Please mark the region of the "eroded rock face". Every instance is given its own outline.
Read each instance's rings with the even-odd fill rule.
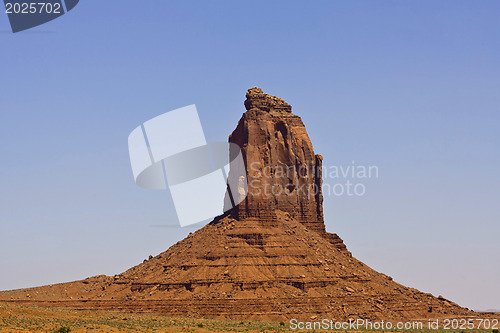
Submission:
[[[254,87],[247,90],[246,99],[244,103],[246,109],[249,110],[256,109],[264,111],[273,112],[286,112],[291,113],[291,106],[284,101],[283,99],[263,93],[262,89]]]
[[[305,127],[300,117],[291,113],[291,106],[282,99],[263,93],[260,88],[252,88],[247,91],[245,105],[247,111],[243,115],[236,128],[230,136],[228,141],[240,146],[246,166],[246,174],[248,186],[248,195],[244,201],[239,204],[234,213],[238,219],[255,218],[272,223],[278,210],[289,213],[296,220],[309,228],[323,235],[341,248],[345,249],[343,242],[336,234],[326,234],[324,223],[322,203],[323,199],[321,190],[322,178],[321,172],[322,156],[315,154]],[[230,179],[241,175],[230,174]]]

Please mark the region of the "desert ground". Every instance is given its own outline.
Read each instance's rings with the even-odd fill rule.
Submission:
[[[353,330],[296,330],[290,329],[290,322],[276,322],[203,319],[178,318],[145,314],[127,314],[114,312],[96,311],[82,311],[57,308],[48,308],[0,303],[0,332],[45,332],[49,333],[80,332],[170,332],[190,332],[195,333],[218,332],[247,332],[251,333],[292,332],[358,332]],[[498,333],[498,329],[432,330],[427,329],[421,330],[410,329],[406,330],[395,330],[390,332],[433,332],[437,333],[450,332],[465,332],[469,333],[482,332]],[[480,318],[500,318],[500,314],[484,313]],[[360,332],[381,332],[381,330],[375,331],[364,330]]]

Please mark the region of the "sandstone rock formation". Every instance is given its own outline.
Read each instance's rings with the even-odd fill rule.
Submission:
[[[346,247],[338,235],[327,233],[324,225],[322,204],[323,200],[321,188],[322,182],[321,173],[322,155],[315,155],[312,145],[304,125],[300,117],[291,113],[291,106],[282,99],[263,93],[260,88],[250,88],[246,95],[246,100],[244,104],[247,110],[243,115],[236,128],[230,136],[229,141],[236,144],[241,148],[247,171],[248,195],[245,200],[237,206],[235,213],[236,219],[257,218],[262,222],[266,221],[271,222],[275,220],[277,211],[289,213],[292,218],[321,235],[340,249],[347,252]],[[229,179],[242,176],[230,173]]]
[[[375,271],[351,256],[338,235],[326,232],[323,219],[321,184],[321,155],[316,155],[300,117],[291,113],[291,106],[279,98],[265,94],[257,87],[248,90],[245,103],[246,111],[228,140],[241,146],[247,170],[244,175],[231,171],[229,177],[234,180],[246,175],[248,182],[248,196],[238,207],[218,218],[162,253],[114,277],[98,276],[79,281],[42,287],[0,292],[0,301],[67,307],[79,309],[102,309],[133,312],[151,312],[175,316],[186,316],[277,320],[323,318],[342,320],[349,318],[362,318],[374,320],[400,320],[442,317],[474,316],[471,312],[450,301],[400,285],[387,276]]]

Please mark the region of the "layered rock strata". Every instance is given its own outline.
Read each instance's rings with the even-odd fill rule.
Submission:
[[[248,194],[245,200],[239,204],[235,212],[236,219],[254,218],[264,221],[272,222],[276,217],[276,211],[288,212],[292,218],[314,231],[320,234],[340,249],[347,252],[346,247],[338,235],[326,232],[323,216],[322,175],[322,155],[316,155],[304,125],[300,117],[291,113],[292,107],[282,99],[263,93],[260,88],[252,88],[247,91],[245,104],[246,110],[235,129],[229,138],[229,142],[237,144],[241,148],[246,167]],[[242,175],[230,173],[229,178],[233,181]]]

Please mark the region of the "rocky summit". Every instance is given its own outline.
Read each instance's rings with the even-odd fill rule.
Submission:
[[[225,196],[248,193],[246,197],[239,205],[161,253],[116,276],[97,276],[73,282],[19,290],[0,292],[0,301],[54,307],[94,310],[99,309],[132,312],[150,312],[172,316],[278,320],[326,318],[337,320],[356,318],[375,320],[400,320],[471,316],[475,314],[446,299],[400,285],[386,275],[375,271],[352,256],[338,235],[326,231],[323,218],[321,183],[322,155],[316,155],[301,118],[291,113],[292,108],[283,99],[263,93],[260,88],[250,88],[247,93],[245,104],[246,111],[228,140],[240,146],[245,164],[243,175],[231,169],[228,180],[237,181],[246,176],[247,186]]]

